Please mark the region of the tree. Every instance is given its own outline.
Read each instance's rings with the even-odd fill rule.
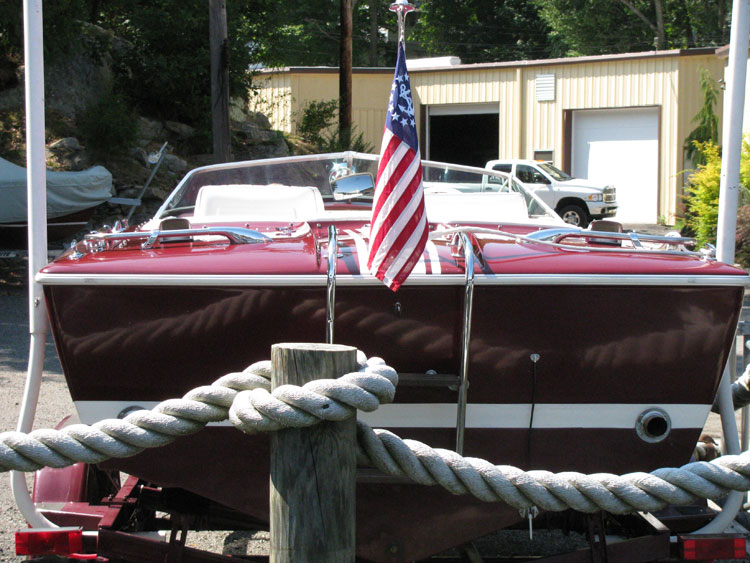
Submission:
[[[693,117],[692,122],[696,124],[696,128],[687,136],[684,145],[686,156],[696,165],[706,165],[705,150],[700,149],[708,142],[714,145],[718,143],[719,121],[714,109],[719,96],[719,86],[711,76],[708,69],[701,69],[700,84],[704,99],[703,104],[697,114]]]
[[[269,67],[290,66],[338,66],[340,11],[340,2],[332,0],[303,1],[278,3],[268,14],[268,19],[252,26],[258,49],[258,59]],[[395,45],[389,45],[379,33],[379,29],[395,29],[395,19],[388,10],[389,2],[381,0],[352,0],[353,24],[352,36],[353,46],[353,66],[372,66],[371,6],[375,8],[378,25],[375,34],[375,58],[383,65],[387,59],[391,65],[395,59]]]
[[[114,31],[116,35],[128,41],[133,47],[117,54],[119,87],[130,95],[131,101],[147,115],[207,126],[210,113],[210,72],[209,13],[207,0],[111,0],[100,4],[95,23]],[[227,18],[229,34],[228,59],[230,70],[230,91],[235,95],[245,95],[250,84],[249,66],[256,60],[256,51],[252,48],[254,27],[261,25],[273,4],[272,0],[233,0],[227,3]]]
[[[657,48],[683,48],[724,44],[728,35],[728,24],[726,17],[731,0],[534,0],[541,17],[552,29],[551,40],[555,53],[560,56],[589,55],[650,50]]]
[[[452,0],[432,0],[422,2],[413,32],[408,38],[418,40],[432,55],[457,55],[466,63],[542,58],[549,55],[548,37],[549,27],[539,16],[537,8],[527,0],[468,0],[464,2],[456,2]]]

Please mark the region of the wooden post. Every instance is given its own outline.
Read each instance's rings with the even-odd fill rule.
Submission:
[[[271,563],[307,561],[353,562],[355,557],[355,521],[356,419],[353,417],[343,422],[323,422],[308,428],[291,428],[271,433],[270,468],[270,558]],[[356,349],[346,345],[285,343],[272,346],[272,388],[285,384],[301,385],[314,379],[335,378],[356,370]]]
[[[229,52],[227,32],[227,24],[225,0],[209,0],[209,21],[211,72],[211,97],[212,131],[214,158],[215,163],[228,162],[232,160],[231,152],[229,118]]]

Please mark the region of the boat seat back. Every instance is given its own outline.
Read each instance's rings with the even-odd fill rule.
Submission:
[[[428,221],[439,223],[468,222],[526,222],[529,218],[526,202],[522,194],[517,193],[480,192],[482,193],[425,193],[425,202]]]
[[[278,184],[264,185],[237,185],[209,185],[201,187],[197,195],[194,213],[195,218],[220,218],[226,220],[235,220],[250,221],[254,220],[277,221],[304,221],[324,214],[324,204],[320,192],[313,186],[290,186]]]

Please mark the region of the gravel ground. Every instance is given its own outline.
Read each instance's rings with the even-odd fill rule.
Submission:
[[[0,381],[3,391],[0,395],[0,431],[15,429],[23,393],[29,345],[29,327],[25,291],[10,291],[3,287],[0,291]],[[56,426],[63,416],[73,412],[73,405],[50,337],[47,343],[45,366],[40,401],[34,428],[48,428]],[[14,531],[26,527],[25,523],[17,509],[10,490],[8,474],[2,474],[0,488],[0,561],[21,561],[25,559],[15,557]],[[27,481],[31,487],[32,475],[27,475]]]
[[[4,391],[0,395],[0,431],[15,429],[24,385],[29,344],[29,330],[26,291],[26,261],[23,257],[5,258],[0,255],[0,382]],[[50,337],[47,342],[44,374],[39,405],[34,428],[52,428],[66,415],[75,411]],[[191,532],[186,542],[188,546],[229,555],[268,554],[268,532],[250,533],[226,532]],[[543,553],[552,553],[564,549],[574,549],[587,546],[585,540],[575,534],[564,536],[558,532],[547,532],[538,530],[533,542],[529,542],[527,531],[504,531],[502,539],[498,537],[480,540],[479,545],[504,546],[508,555],[527,553],[530,548]],[[5,484],[0,484],[0,562],[18,562],[26,560],[15,556],[14,531],[26,527],[12,497],[8,475],[0,475]],[[705,431],[715,437],[721,437],[719,416],[711,415]],[[35,563],[50,562],[51,558],[36,558]],[[27,480],[30,488],[32,476],[28,475]]]

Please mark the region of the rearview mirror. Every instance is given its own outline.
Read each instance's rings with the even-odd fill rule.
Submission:
[[[373,197],[374,191],[374,181],[372,175],[368,173],[358,173],[342,177],[332,182],[332,186],[333,196],[335,200],[346,200],[361,197]]]

